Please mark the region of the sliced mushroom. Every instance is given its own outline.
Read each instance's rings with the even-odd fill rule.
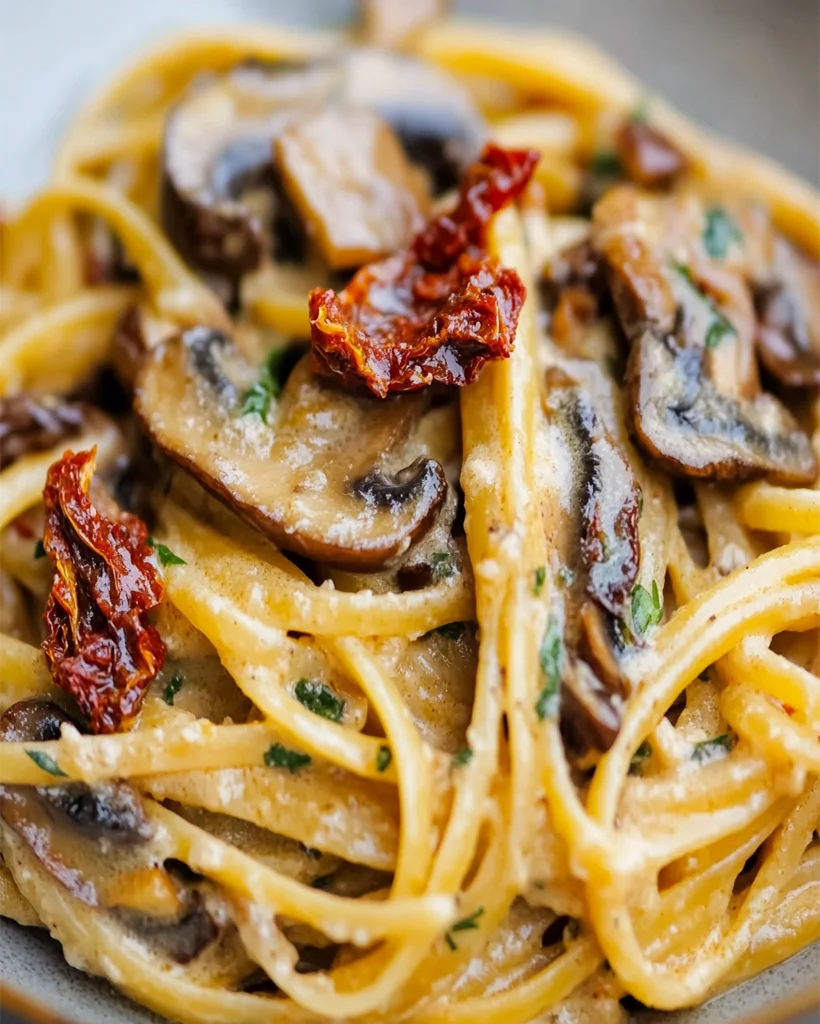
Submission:
[[[572,660],[565,670],[562,680],[560,719],[562,734],[566,743],[580,754],[591,748],[604,753],[612,746],[620,730],[623,701],[621,692],[613,690],[602,682],[590,666],[580,658]]]
[[[333,84],[333,70],[327,66],[284,65],[244,64],[222,77],[208,81],[185,98],[171,114],[166,127],[163,156],[162,223],[168,235],[188,262],[205,271],[236,278],[259,265],[266,247],[265,233],[272,235],[273,253],[283,259],[303,257],[302,231],[276,181],[272,163],[272,142],[296,112],[320,107]]]
[[[88,844],[103,839],[133,846],[147,841],[153,834],[153,829],[145,814],[141,796],[125,782],[115,781],[92,787],[82,783],[68,783],[54,787],[0,786],[0,819],[22,838],[44,869],[87,906],[99,906],[100,898],[97,887],[83,866],[89,864]],[[37,742],[58,739],[62,725],[72,721],[55,703],[44,699],[34,699],[19,702],[9,707],[0,719],[0,741]]]
[[[755,318],[749,290],[741,274],[710,259],[700,245],[705,213],[695,196],[660,198],[642,195],[629,185],[613,189],[594,209],[593,245],[606,261],[616,313],[632,346],[628,368],[631,427],[640,446],[667,469],[690,476],[716,480],[737,480],[763,476],[786,483],[811,483],[818,468],[809,441],[784,406],[772,396],[760,392],[754,360]]]
[[[275,143],[276,162],[286,190],[329,266],[334,269],[355,267],[390,254],[405,246],[421,227],[429,211],[426,184],[412,166],[390,126],[370,110],[338,108],[303,118],[287,127]]]
[[[588,391],[559,368],[548,370],[545,409],[550,420],[558,424],[569,461],[571,495],[567,495],[572,503],[578,527],[577,548],[584,573],[586,591],[600,606],[616,616],[622,613],[637,578],[640,555],[638,531],[638,494],[633,473],[623,454],[597,414]]]
[[[444,71],[410,56],[363,48],[351,51],[343,59],[345,70],[344,103],[365,107],[377,112],[396,132],[411,162],[423,168],[429,176],[435,196],[456,187],[468,167],[477,160],[489,132],[466,89]]]
[[[224,952],[231,940],[224,912],[211,884],[180,877],[166,868],[163,833],[154,828],[139,792],[127,782],[117,780],[93,785],[73,781],[46,787],[0,785],[0,833],[4,854],[14,876],[45,922],[58,924],[47,908],[55,880],[69,899],[57,901],[60,906],[69,906],[75,919],[85,914],[98,915],[117,930],[117,941],[124,941],[123,932],[165,963],[187,964],[219,945],[223,962],[216,965],[219,972],[226,968]],[[32,699],[10,706],[0,719],[0,741],[37,742],[58,739],[63,725],[71,720],[58,706],[48,700]],[[239,978],[250,971],[245,955],[235,958]],[[116,854],[112,856],[112,843],[116,843]]]
[[[399,460],[402,446],[428,400],[423,396],[400,396],[381,401],[331,389],[311,375],[307,359],[294,368],[278,401],[269,397],[271,426],[260,412],[248,411],[248,393],[259,377],[225,336],[199,328],[185,333],[151,351],[138,380],[136,408],[149,435],[166,454],[189,470],[205,487],[285,549],[334,566],[373,571],[404,551],[429,526],[447,491],[442,467],[428,460],[404,468]]]
[[[467,93],[444,73],[408,57],[360,49],[348,51],[307,64],[245,64],[196,88],[179,104],[167,122],[163,156],[162,221],[168,235],[186,259],[199,269],[235,280],[258,266],[267,252],[276,260],[302,262],[306,255],[304,229],[281,186],[273,155],[273,144],[287,125],[295,125],[324,110],[357,107],[377,113],[396,133],[410,161],[424,168],[437,192],[455,185],[466,166],[476,158],[487,132]],[[391,192],[376,193],[383,217],[395,221]],[[356,168],[364,158],[359,152]]]
[[[62,440],[67,440],[79,434],[85,425],[89,412],[86,407],[49,396],[35,396],[24,393],[13,396],[0,398],[0,470],[4,469],[26,454],[47,450]]]
[[[646,188],[665,188],[688,169],[688,162],[682,152],[661,132],[643,119],[634,117],[623,123],[616,136],[616,147],[622,165],[628,179]]]
[[[774,243],[774,257],[768,281],[756,282],[754,298],[758,321],[756,340],[759,357],[768,371],[789,387],[808,387],[820,384],[820,265],[797,252],[785,239],[778,237]]]
[[[741,480],[764,476],[775,482],[791,485],[809,485],[816,477],[817,465],[810,441],[784,407],[773,396],[763,393],[753,401],[740,402],[719,393],[708,377],[704,349],[681,346],[674,337],[660,338],[649,330],[632,344],[627,373],[632,427],[640,447],[670,471],[710,480]]]
[[[638,575],[640,554],[638,490],[630,465],[596,409],[594,393],[557,367],[547,372],[544,408],[550,428],[549,446],[560,488],[561,507],[552,542],[562,562],[556,598],[562,609],[556,620],[563,622],[563,639],[566,652],[560,713],[561,728],[568,745],[578,753],[590,748],[606,751],[618,733],[624,685],[618,661],[621,648],[614,640],[619,624],[628,617],[629,599]]]

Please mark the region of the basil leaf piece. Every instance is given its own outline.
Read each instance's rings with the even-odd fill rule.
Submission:
[[[264,755],[264,762],[267,767],[278,768],[286,768],[291,774],[295,774],[299,769],[310,764],[312,759],[310,755],[292,750],[279,743],[273,743]]]
[[[537,717],[542,720],[549,718],[554,719],[558,717],[561,680],[564,653],[563,640],[557,620],[550,615],[542,641],[539,658],[543,686],[535,706]]]
[[[724,258],[733,242],[742,243],[743,236],[736,222],[721,205],[707,207],[705,214],[705,225],[702,237],[704,246],[709,255],[716,259]]]
[[[663,609],[657,584],[653,579],[651,595],[640,583],[636,584],[632,592],[632,615],[634,628],[639,635],[643,635],[650,626],[659,624],[663,616]]]
[[[306,709],[319,716],[338,723],[342,720],[345,706],[345,701],[335,695],[331,689],[321,682],[301,677],[297,682],[294,691],[295,697]]]
[[[60,768],[57,762],[52,756],[47,753],[39,751],[26,750],[25,752],[40,769],[56,777],[68,777],[66,773]]]
[[[188,563],[174,553],[165,545],[156,541],[152,536],[148,536],[146,543],[156,552],[159,562],[163,567],[167,567],[171,565],[184,565]]]
[[[180,691],[185,681],[184,675],[180,671],[175,671],[172,675],[161,696],[162,699],[167,705],[172,706],[176,696]]]

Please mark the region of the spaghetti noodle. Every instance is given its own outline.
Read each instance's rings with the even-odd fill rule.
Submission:
[[[663,1010],[695,1005],[820,938],[820,404],[820,231],[816,193],[773,164],[708,137],[581,41],[438,21],[410,32],[400,53],[357,49],[353,39],[239,29],[174,39],[144,56],[91,99],[60,148],[51,185],[0,224],[0,514],[3,593],[0,696],[0,914],[49,929],[69,958],[169,1019],[190,1022],[499,1022],[625,1020],[624,996]],[[38,623],[50,592],[45,651]]]

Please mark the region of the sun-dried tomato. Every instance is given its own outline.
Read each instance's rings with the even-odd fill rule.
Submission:
[[[314,288],[309,299],[314,369],[320,375],[338,378],[351,390],[366,388],[379,397],[425,387],[434,382],[463,386],[475,380],[487,360],[509,358],[526,290],[517,273],[487,255],[487,230],[492,215],[515,199],[526,186],[539,156],[534,151],[509,151],[488,144],[478,162],[467,171],[455,210],[433,219],[406,250],[360,269],[342,292]]]
[[[138,517],[120,510],[114,502],[101,497],[97,505],[105,505],[104,511],[90,500],[89,493],[97,449],[75,453],[69,451],[50,468],[43,494],[45,509],[44,548],[54,567],[54,577],[44,617],[48,635],[42,645],[56,684],[72,694],[94,733],[109,733],[129,726],[138,709],[146,687],[162,668],[166,648],[157,630],[147,622],[146,613],[162,601],[164,586],[147,543],[147,527]]]

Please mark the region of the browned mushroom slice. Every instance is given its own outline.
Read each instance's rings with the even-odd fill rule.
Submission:
[[[207,971],[211,953],[217,970],[233,972],[240,979],[252,969],[225,925],[225,912],[212,885],[179,874],[166,859],[163,835],[151,823],[139,792],[126,781],[117,780],[91,785],[74,781],[50,786],[0,785],[0,832],[8,865],[43,919],[60,934],[59,923],[48,911],[55,880],[69,902],[60,897],[57,905],[69,907],[73,918],[96,914],[117,930],[117,940],[132,939],[164,963],[188,964],[199,957],[198,971]],[[0,741],[35,742],[57,739],[69,717],[51,701],[33,698],[10,706],[0,719]],[[45,760],[46,770],[53,771],[59,783],[59,765]]]
[[[637,578],[640,555],[638,531],[638,495],[633,473],[624,456],[597,414],[588,392],[560,369],[548,370],[545,409],[549,417],[559,423],[571,462],[572,500],[579,517],[579,550],[586,579],[585,591],[604,609],[616,616],[622,613]]]
[[[145,814],[139,793],[126,783],[114,781],[92,787],[82,783],[68,783],[55,787],[0,786],[0,819],[20,836],[31,849],[43,868],[87,906],[98,906],[101,900],[95,886],[76,865],[76,844],[103,839],[133,846],[151,839],[153,830]],[[37,742],[59,739],[62,725],[72,720],[56,705],[45,698],[17,702],[7,709],[0,720],[0,741]]]
[[[88,408],[49,396],[36,396],[23,393],[18,395],[0,398],[0,470],[4,469],[26,454],[47,450],[59,442],[76,436],[81,432],[89,413]]]
[[[259,402],[258,371],[248,366],[227,336],[198,327],[158,346],[148,357],[138,380],[136,408],[149,435],[163,451],[190,471],[208,489],[283,548],[344,569],[375,570],[406,549],[429,526],[447,491],[443,468],[426,458],[407,466],[401,462],[401,449],[428,400],[423,395],[399,396],[383,401],[336,391],[313,377],[306,359],[293,370],[272,413],[272,390]]]
[[[411,162],[427,171],[435,196],[456,187],[468,167],[477,160],[488,135],[488,130],[466,89],[452,77],[440,69],[406,55],[363,48],[345,54],[345,85],[341,100],[347,104],[371,109],[386,121],[397,134]]]
[[[688,161],[678,148],[661,132],[643,119],[633,117],[623,124],[616,135],[617,152],[626,175],[631,181],[648,188],[662,188],[668,186],[688,168]]]
[[[487,131],[465,90],[446,74],[406,56],[354,49],[308,64],[243,64],[224,76],[202,83],[182,100],[167,121],[163,156],[162,219],[166,231],[183,256],[198,269],[234,280],[258,266],[266,252],[281,261],[305,261],[306,241],[304,229],[282,187],[273,161],[273,143],[285,127],[326,109],[356,107],[373,111],[394,130],[411,162],[425,169],[436,192],[454,186],[479,151]],[[380,189],[377,196],[384,218],[396,219],[391,207],[392,194]],[[386,152],[382,132],[378,151]],[[370,168],[365,181],[373,181]]]
[[[628,368],[631,426],[640,446],[670,470],[705,479],[735,480],[766,476],[778,481],[810,483],[817,473],[816,461],[809,442],[781,402],[760,391],[754,359],[755,316],[748,288],[741,274],[704,256],[701,240],[704,218],[701,203],[692,195],[661,198],[643,195],[629,185],[614,189],[597,205],[594,214],[593,244],[606,261],[616,313],[632,347]]]
[[[241,65],[221,78],[206,82],[181,101],[167,122],[163,152],[162,219],[164,228],[180,252],[191,263],[202,270],[234,278],[258,266],[266,247],[265,235],[271,233],[273,249],[282,258],[302,258],[301,229],[281,190],[277,190],[272,163],[272,142],[295,111],[320,107],[332,86],[333,70],[327,66],[303,67],[290,64],[268,66]]]
[[[591,748],[604,753],[612,746],[620,730],[623,702],[623,696],[621,690],[614,690],[603,683],[589,665],[581,659],[573,659],[565,669],[562,680],[560,716],[562,734],[566,743],[580,754]]]
[[[373,112],[361,109],[333,109],[292,123],[276,141],[276,161],[285,188],[328,264],[334,269],[356,267],[389,254],[405,246],[422,225],[428,211],[428,198],[424,178],[411,166],[393,130]]]
[[[632,427],[641,447],[670,471],[711,480],[741,480],[764,476],[780,484],[807,485],[814,481],[817,471],[816,459],[809,440],[786,409],[773,396],[763,393],[753,400],[739,401],[719,393],[707,375],[704,349],[681,346],[673,336],[662,338],[648,330],[633,344],[627,371]]]
[[[755,305],[758,318],[757,341],[758,354],[764,366],[785,385],[792,387],[808,387],[820,384],[820,265],[797,252],[785,239],[778,237],[774,243],[774,257],[769,281],[755,283]]]

